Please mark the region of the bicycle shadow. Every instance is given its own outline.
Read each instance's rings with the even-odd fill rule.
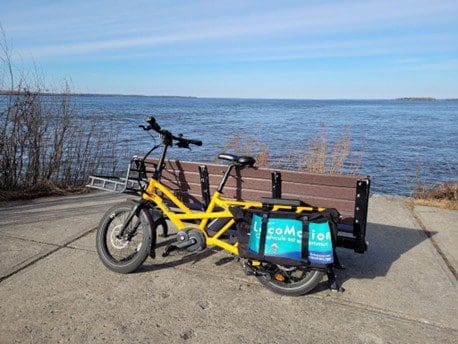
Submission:
[[[369,242],[369,250],[363,254],[354,253],[352,250],[340,248],[336,249],[340,261],[345,268],[344,270],[336,270],[337,280],[345,288],[345,282],[352,279],[374,279],[378,277],[383,277],[387,275],[392,265],[406,253],[413,249],[424,241],[429,239],[423,231],[410,228],[392,226],[374,223],[368,223],[367,228],[367,234],[366,238]],[[154,271],[171,268],[190,263],[194,264],[200,261],[216,254],[222,250],[215,248],[208,248],[202,252],[190,253],[177,252],[172,256],[168,257],[167,260],[161,257],[162,249],[167,245],[175,242],[175,237],[159,241],[156,246],[156,259],[150,264],[144,264],[137,272],[143,272]],[[237,257],[228,257],[226,256],[213,263],[215,267],[234,263]],[[327,280],[325,277],[320,285],[313,292],[317,292],[328,289]],[[430,232],[433,237],[438,232]],[[233,267],[238,267],[235,263]]]
[[[337,250],[338,257],[345,269],[341,270],[336,269],[337,280],[344,288],[346,281],[353,279],[374,279],[378,277],[383,277],[387,275],[392,265],[402,257],[406,253],[413,249],[424,241],[429,239],[423,231],[417,229],[393,226],[375,223],[367,223],[366,239],[369,243],[368,251],[363,254],[359,254],[347,249],[339,248]],[[327,279],[324,279],[323,283],[316,291],[327,289]],[[432,237],[438,232],[430,232]]]
[[[142,273],[146,272],[155,271],[172,268],[190,263],[194,264],[211,256],[217,253],[219,250],[212,248],[207,248],[202,251],[189,253],[185,251],[176,251],[171,253],[167,258],[163,258],[162,254],[164,251],[166,246],[170,244],[176,243],[175,236],[172,234],[170,239],[166,239],[157,243],[156,246],[156,252],[155,250],[156,257],[151,264],[144,264],[134,273]]]

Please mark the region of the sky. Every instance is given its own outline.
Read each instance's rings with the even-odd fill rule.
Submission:
[[[240,98],[369,99],[407,97],[458,98],[458,1],[389,0],[383,1],[268,1],[233,0],[229,1],[94,1],[0,0],[0,22],[12,53],[16,70],[38,70],[48,84],[57,85],[65,80],[70,81],[74,92]]]

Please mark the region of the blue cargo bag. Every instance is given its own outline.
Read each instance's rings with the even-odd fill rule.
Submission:
[[[237,223],[240,257],[270,262],[276,264],[293,265],[309,265],[326,266],[334,263],[336,225],[329,213],[307,213],[299,214],[292,212],[257,210],[241,210],[238,214],[234,213]]]

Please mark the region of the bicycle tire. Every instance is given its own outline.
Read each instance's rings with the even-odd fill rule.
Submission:
[[[315,288],[322,279],[325,274],[323,271],[297,268],[290,268],[294,271],[299,271],[304,275],[293,282],[291,278],[286,278],[284,268],[277,265],[271,264],[269,269],[267,271],[268,275],[262,275],[257,277],[260,282],[268,289],[278,294],[290,296],[301,296],[307,294]],[[275,274],[281,274],[282,278],[285,278],[285,281],[280,281],[275,278]]]
[[[126,274],[135,271],[138,267],[142,265],[151,251],[151,246],[153,238],[154,223],[152,218],[147,209],[141,209],[138,217],[135,215],[130,224],[138,224],[133,236],[129,241],[117,238],[116,236],[123,224],[125,219],[132,210],[133,206],[133,202],[124,202],[110,208],[105,214],[101,220],[96,236],[96,248],[99,256],[103,264],[109,269],[118,273]],[[125,250],[127,256],[123,257],[124,249],[128,247],[134,251],[130,254]]]

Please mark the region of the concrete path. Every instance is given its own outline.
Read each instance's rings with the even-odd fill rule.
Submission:
[[[422,206],[415,206],[414,209],[416,219],[422,226],[430,237],[437,250],[442,256],[451,270],[455,272],[455,276],[458,271],[458,211],[446,210]]]
[[[10,204],[0,209],[0,290],[0,343],[98,342],[219,343],[395,343],[456,343],[458,339],[458,299],[456,275],[457,212],[447,212],[444,217],[441,210],[425,207],[408,208],[401,197],[373,196],[370,201],[368,233],[370,248],[366,254],[359,255],[347,250],[338,250],[346,269],[337,276],[347,290],[342,294],[329,292],[324,281],[313,294],[297,298],[276,295],[263,288],[254,277],[245,276],[237,264],[228,254],[209,250],[199,254],[176,253],[169,258],[148,259],[138,272],[126,276],[111,272],[102,265],[95,250],[95,229],[104,211],[126,197],[100,193],[83,196],[44,199]]]

